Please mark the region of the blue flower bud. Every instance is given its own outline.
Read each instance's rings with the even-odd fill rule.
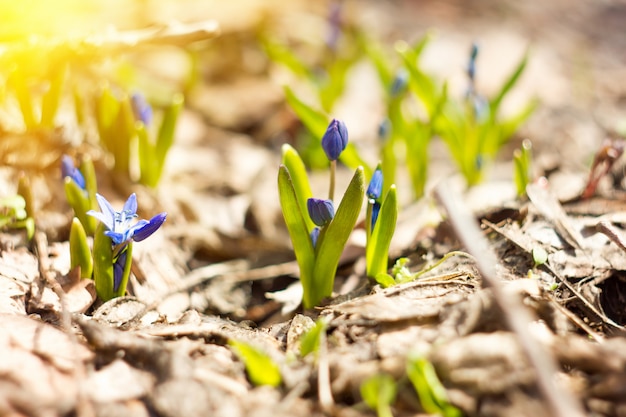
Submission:
[[[67,155],[63,155],[61,159],[61,169],[63,178],[70,177],[80,188],[84,190],[86,186],[86,183],[84,177],[78,168],[74,164],[72,158]]]
[[[406,70],[400,69],[395,76],[393,80],[392,84],[390,88],[390,97],[396,97],[403,92],[404,92],[408,84],[408,74]]]
[[[324,150],[329,160],[333,161],[338,159],[342,151],[346,148],[348,141],[348,133],[346,125],[341,120],[333,119],[330,123],[321,141],[323,150]]]
[[[314,249],[316,247],[317,241],[319,237],[320,232],[320,228],[319,227],[315,227],[311,232],[310,235]]]
[[[327,225],[333,219],[334,215],[334,206],[332,200],[312,198],[307,199],[307,206],[310,218],[316,225],[321,227]]]
[[[371,220],[371,229],[369,230],[373,230],[377,220],[380,211],[381,205],[379,202],[374,202],[372,209]]]
[[[388,118],[386,118],[379,124],[378,129],[378,136],[380,140],[384,141],[389,138],[391,131],[392,127],[391,122]]]
[[[377,168],[374,172],[371,179],[367,189],[366,194],[369,199],[378,200],[381,196],[383,184],[383,177],[381,169]]]
[[[467,69],[467,73],[470,80],[473,82],[475,78],[476,66],[476,60],[479,49],[477,44],[473,42],[470,52],[470,56]]]
[[[131,105],[135,119],[142,122],[147,127],[151,122],[153,114],[152,113],[152,108],[143,95],[139,93],[134,93],[131,98]]]
[[[115,261],[113,267],[114,291],[118,290],[122,280],[124,271],[126,265],[127,257],[127,250],[123,250],[125,251],[121,252]]]

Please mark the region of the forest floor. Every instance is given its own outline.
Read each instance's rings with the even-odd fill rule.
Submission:
[[[228,3],[191,1],[185,6],[142,9],[139,1],[115,22],[123,29],[176,18],[184,22],[215,18],[221,34],[196,50],[200,81],[189,91],[161,184],[152,190],[110,173],[107,158],[90,137],[65,128],[37,136],[4,129],[0,141],[4,151],[0,190],[9,195],[21,170],[30,176],[37,203],[37,233],[30,243],[20,231],[0,233],[0,416],[367,416],[377,414],[362,401],[361,385],[373,375],[390,374],[398,388],[390,411],[395,417],[433,414],[407,374],[407,363],[419,356],[432,364],[449,403],[467,416],[626,416],[626,289],[624,161],[618,160],[590,198],[582,198],[596,152],[626,129],[626,69],[625,2],[616,1],[431,1],[345,2],[344,14],[386,46],[399,39],[414,41],[433,28],[437,34],[422,55],[423,69],[449,81],[450,94],[463,95],[466,62],[472,41],[480,43],[476,88],[491,94],[528,49],[528,68],[504,106],[506,112],[532,98],[539,98],[539,108],[501,151],[482,184],[466,190],[443,142],[433,138],[426,197],[414,201],[405,175],[397,178],[401,208],[390,252],[390,267],[399,257],[408,257],[411,272],[421,271],[454,250],[470,254],[451,257],[414,281],[383,289],[365,276],[362,217],[342,256],[332,297],[313,310],[299,307],[298,268],[280,209],[276,183],[282,143],[297,145],[302,126],[286,104],[281,83],[299,83],[267,59],[258,41],[261,33],[315,49],[323,44],[327,3],[236,0]],[[99,191],[118,208],[131,192],[136,192],[142,219],[166,210],[169,219],[153,237],[135,245],[129,295],[103,304],[95,298],[92,281],[78,279],[71,273],[68,240],[71,211],[65,200],[58,162],[61,154],[90,155],[96,163]],[[375,167],[376,128],[383,115],[382,94],[373,67],[363,61],[353,67],[345,93],[332,116],[346,121],[352,141]],[[128,53],[123,57],[145,77],[140,86],[166,93],[181,78],[179,65],[189,64],[168,48]],[[265,352],[279,368],[283,381],[276,387],[254,385],[230,342],[245,342]],[[527,199],[517,198],[512,178],[512,154],[525,138],[533,142],[535,177],[548,180],[529,187]],[[321,317],[326,324],[317,353],[300,357],[300,336]],[[328,172],[319,170],[310,173],[314,194],[326,188]],[[337,190],[344,189],[352,171],[340,165]],[[537,247],[549,254],[544,264],[534,264]],[[443,404],[444,415],[459,415]],[[36,145],[14,146],[25,139]]]

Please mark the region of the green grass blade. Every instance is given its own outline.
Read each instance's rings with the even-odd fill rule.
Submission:
[[[96,224],[95,219],[85,214],[91,209],[91,207],[89,198],[86,192],[82,189],[70,178],[66,176],[64,185],[65,189],[66,199],[74,211],[74,215],[80,220],[87,234],[92,235],[96,229]]]
[[[313,246],[302,210],[298,202],[298,198],[291,178],[289,172],[285,166],[281,165],[279,169],[278,181],[279,197],[282,211],[292,243],[297,261],[300,271],[300,277],[304,292],[303,295],[303,302],[306,308],[312,307],[310,296],[311,294],[312,276],[315,259],[315,254]]]
[[[312,80],[313,78],[309,70],[291,50],[275,42],[265,39],[262,44],[267,55],[272,61],[285,66],[292,72],[302,78]]]
[[[164,112],[156,143],[156,158],[158,162],[157,166],[162,167],[165,161],[166,156],[174,141],[175,137],[175,130],[179,115],[183,107],[184,101],[182,94],[176,94],[172,100],[172,102]],[[158,170],[159,177],[161,169]]]
[[[54,127],[54,121],[59,105],[66,74],[66,66],[64,65],[59,69],[57,70],[50,81],[50,87],[46,94],[43,96],[41,110],[41,126],[50,128]]]
[[[360,166],[356,171],[344,195],[333,220],[326,227],[324,235],[320,235],[313,272],[313,280],[312,284],[313,292],[309,305],[304,304],[306,309],[318,304],[322,299],[331,295],[337,267],[344,247],[357,221],[363,202],[365,177],[363,170]]]
[[[155,148],[150,141],[146,127],[142,122],[138,121],[135,125],[136,132],[138,140],[138,153],[140,176],[140,181],[141,183],[150,187],[154,187],[158,182],[156,167],[158,163],[155,153],[156,153]]]
[[[524,71],[528,60],[528,51],[527,51],[515,69],[511,74],[502,87],[498,93],[491,102],[490,105],[492,111],[492,115],[495,117],[501,103],[504,98],[517,82]]]
[[[320,140],[326,131],[329,122],[328,117],[321,112],[316,110],[298,98],[295,94],[289,87],[285,87],[284,89],[287,102],[291,108],[309,131]]]
[[[282,163],[288,170],[296,195],[299,207],[305,208],[307,203],[308,198],[312,198],[312,193],[308,179],[308,175],[304,163],[295,149],[287,144],[282,145]],[[309,233],[312,231],[315,226],[309,216],[303,213],[303,217],[307,225],[307,229]]]
[[[106,227],[101,223],[99,223],[94,236],[93,257],[94,273],[94,277],[96,292],[99,298],[105,302],[115,297],[114,289],[113,262],[112,243],[110,238],[104,234]]]
[[[70,264],[72,269],[80,265],[80,274],[81,278],[91,278],[93,270],[93,265],[91,252],[88,245],[86,232],[78,218],[74,217],[70,231]]]
[[[396,188],[393,184],[389,190],[380,209],[379,215],[372,234],[371,240],[367,246],[366,253],[367,275],[375,279],[379,274],[387,273],[388,257],[388,253],[391,240],[395,231],[398,212],[398,205]]]
[[[250,381],[256,386],[260,386],[265,385],[273,387],[278,387],[282,381],[282,377],[278,365],[264,352],[250,344],[234,340],[229,340],[228,344],[232,347],[235,352],[244,364]]]
[[[11,74],[9,81],[15,93],[25,125],[28,130],[35,128],[37,125],[33,103],[33,98],[29,87],[27,81],[18,69]]]

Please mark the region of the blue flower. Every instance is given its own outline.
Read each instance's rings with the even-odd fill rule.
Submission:
[[[137,218],[137,205],[136,196],[133,192],[125,203],[122,211],[117,212],[105,198],[98,194],[96,196],[101,212],[97,212],[93,210],[88,211],[87,214],[93,216],[104,224],[108,230],[104,233],[113,240],[114,245],[123,245],[131,240],[140,241],[145,239],[155,232],[163,223],[166,219],[166,213],[160,213],[148,220],[141,219],[132,226],[133,219]]]
[[[143,95],[139,93],[134,93],[131,98],[131,104],[133,112],[135,119],[142,122],[146,127],[150,124],[153,115],[152,108]]]
[[[86,187],[86,183],[84,177],[78,168],[74,164],[72,158],[67,155],[63,155],[61,159],[61,169],[63,178],[70,177],[83,191]]]
[[[326,154],[329,160],[333,161],[338,159],[340,154],[346,147],[348,143],[348,133],[346,125],[341,120],[333,119],[330,123],[321,141],[322,147]]]
[[[376,200],[380,198],[382,192],[383,182],[383,177],[381,169],[377,168],[374,172],[371,179],[367,189],[366,194],[369,199]]]
[[[124,271],[126,266],[127,256],[127,250],[123,250],[118,256],[114,263],[113,268],[114,287],[114,291],[118,291],[120,285],[122,280]]]
[[[327,225],[333,219],[334,215],[334,206],[332,200],[312,198],[307,199],[307,206],[310,218],[316,225],[321,227]]]

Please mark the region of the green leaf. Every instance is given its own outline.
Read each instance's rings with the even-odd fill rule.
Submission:
[[[115,297],[114,286],[113,263],[113,259],[112,242],[110,238],[103,233],[108,229],[101,223],[99,222],[94,236],[93,253],[93,268],[96,293],[101,300],[106,302]]]
[[[72,269],[79,265],[80,269],[81,278],[91,278],[93,270],[93,265],[91,252],[88,243],[86,234],[81,222],[78,218],[74,217],[72,221],[70,232],[70,237],[69,241],[70,245],[70,260]]]
[[[156,154],[155,156],[158,162],[157,181],[160,177],[163,165],[164,165],[166,156],[174,141],[175,137],[175,130],[179,115],[183,107],[184,102],[184,98],[182,94],[178,94],[173,97],[171,104],[165,109],[157,138],[156,145]]]
[[[312,193],[308,179],[308,175],[304,163],[295,149],[287,144],[282,145],[282,162],[289,172],[296,195],[299,207],[303,209],[307,206],[307,200],[312,197]],[[315,226],[308,214],[302,213],[304,219],[307,225],[307,229],[310,233]]]
[[[132,263],[133,241],[128,242],[122,252],[126,252],[126,262],[120,283],[117,290],[113,289],[113,297],[123,297],[126,293],[126,289],[127,285],[130,275]],[[121,254],[120,252],[113,260],[114,264]]]
[[[282,211],[292,243],[297,261],[300,271],[300,277],[303,288],[303,302],[307,308],[314,305],[310,298],[311,292],[313,268],[315,261],[315,254],[313,246],[302,210],[299,204],[294,185],[289,172],[285,166],[281,165],[279,169],[278,181],[279,197]]]
[[[397,388],[396,383],[392,376],[386,373],[382,373],[371,376],[362,383],[360,387],[360,392],[362,397],[365,402],[371,409],[376,410],[379,417],[393,417],[389,406],[396,400]]]
[[[317,353],[319,350],[321,339],[322,334],[326,332],[328,321],[322,317],[316,321],[315,325],[301,336],[300,345],[300,356],[304,357],[311,353]]]
[[[307,303],[303,304],[305,308],[311,308],[318,304],[322,299],[331,295],[337,267],[344,247],[355,225],[363,203],[364,189],[364,177],[363,168],[358,167],[344,195],[334,218],[323,230],[318,240],[317,244],[311,289],[311,294]]]
[[[380,274],[384,274],[387,270],[389,248],[395,229],[397,220],[398,210],[397,194],[395,185],[392,185],[387,193],[379,212],[378,218],[373,230],[371,239],[366,248],[366,252],[367,276],[375,278]]]
[[[376,283],[377,282],[382,288],[386,288],[391,287],[397,284],[397,283],[392,276],[386,273],[380,273],[375,276]]]
[[[527,63],[528,57],[528,50],[522,58],[519,63],[504,84],[498,93],[490,103],[490,107],[494,116],[496,114],[503,99],[514,86],[517,82],[524,71]]]
[[[9,79],[9,83],[13,89],[18,102],[25,126],[29,130],[35,128],[37,125],[34,108],[32,95],[27,81],[22,73],[19,69],[15,69],[11,74]]]
[[[393,71],[391,68],[389,56],[385,52],[379,44],[371,39],[368,39],[362,36],[359,40],[362,48],[364,49],[367,55],[372,62],[376,70],[383,89],[387,89],[391,85],[394,76]]]
[[[92,235],[95,231],[95,227],[96,223],[95,219],[85,213],[92,208],[90,200],[86,192],[75,183],[70,177],[66,177],[64,181],[65,193],[68,202],[74,211],[74,215],[80,220],[87,234]]]
[[[154,187],[158,181],[156,178],[156,174],[158,161],[156,160],[154,147],[150,141],[146,127],[140,120],[136,124],[136,130],[138,141],[138,151],[140,174],[140,182],[145,185],[152,187]]]
[[[41,109],[41,126],[52,128],[54,127],[54,120],[57,113],[67,70],[67,65],[61,65],[52,76],[50,82],[50,88],[43,97]]]
[[[263,39],[262,44],[266,53],[272,61],[283,65],[289,69],[290,71],[304,79],[312,80],[313,76],[309,70],[291,50],[280,44],[269,40],[270,39]]]
[[[280,370],[277,364],[264,352],[259,349],[241,341],[229,340],[228,344],[232,347],[235,352],[245,365],[248,376],[251,382],[256,386],[260,386],[265,385],[273,387],[278,387],[282,381]]]
[[[432,364],[426,358],[421,355],[413,354],[408,358],[407,365],[407,374],[413,385],[418,395],[422,407],[426,413],[441,415],[444,417],[462,417],[461,411],[449,403],[446,391],[438,378],[435,370]]]
[[[321,112],[301,101],[289,87],[285,87],[284,89],[287,102],[291,108],[309,131],[317,138],[320,140],[326,131],[329,122],[328,117]]]

